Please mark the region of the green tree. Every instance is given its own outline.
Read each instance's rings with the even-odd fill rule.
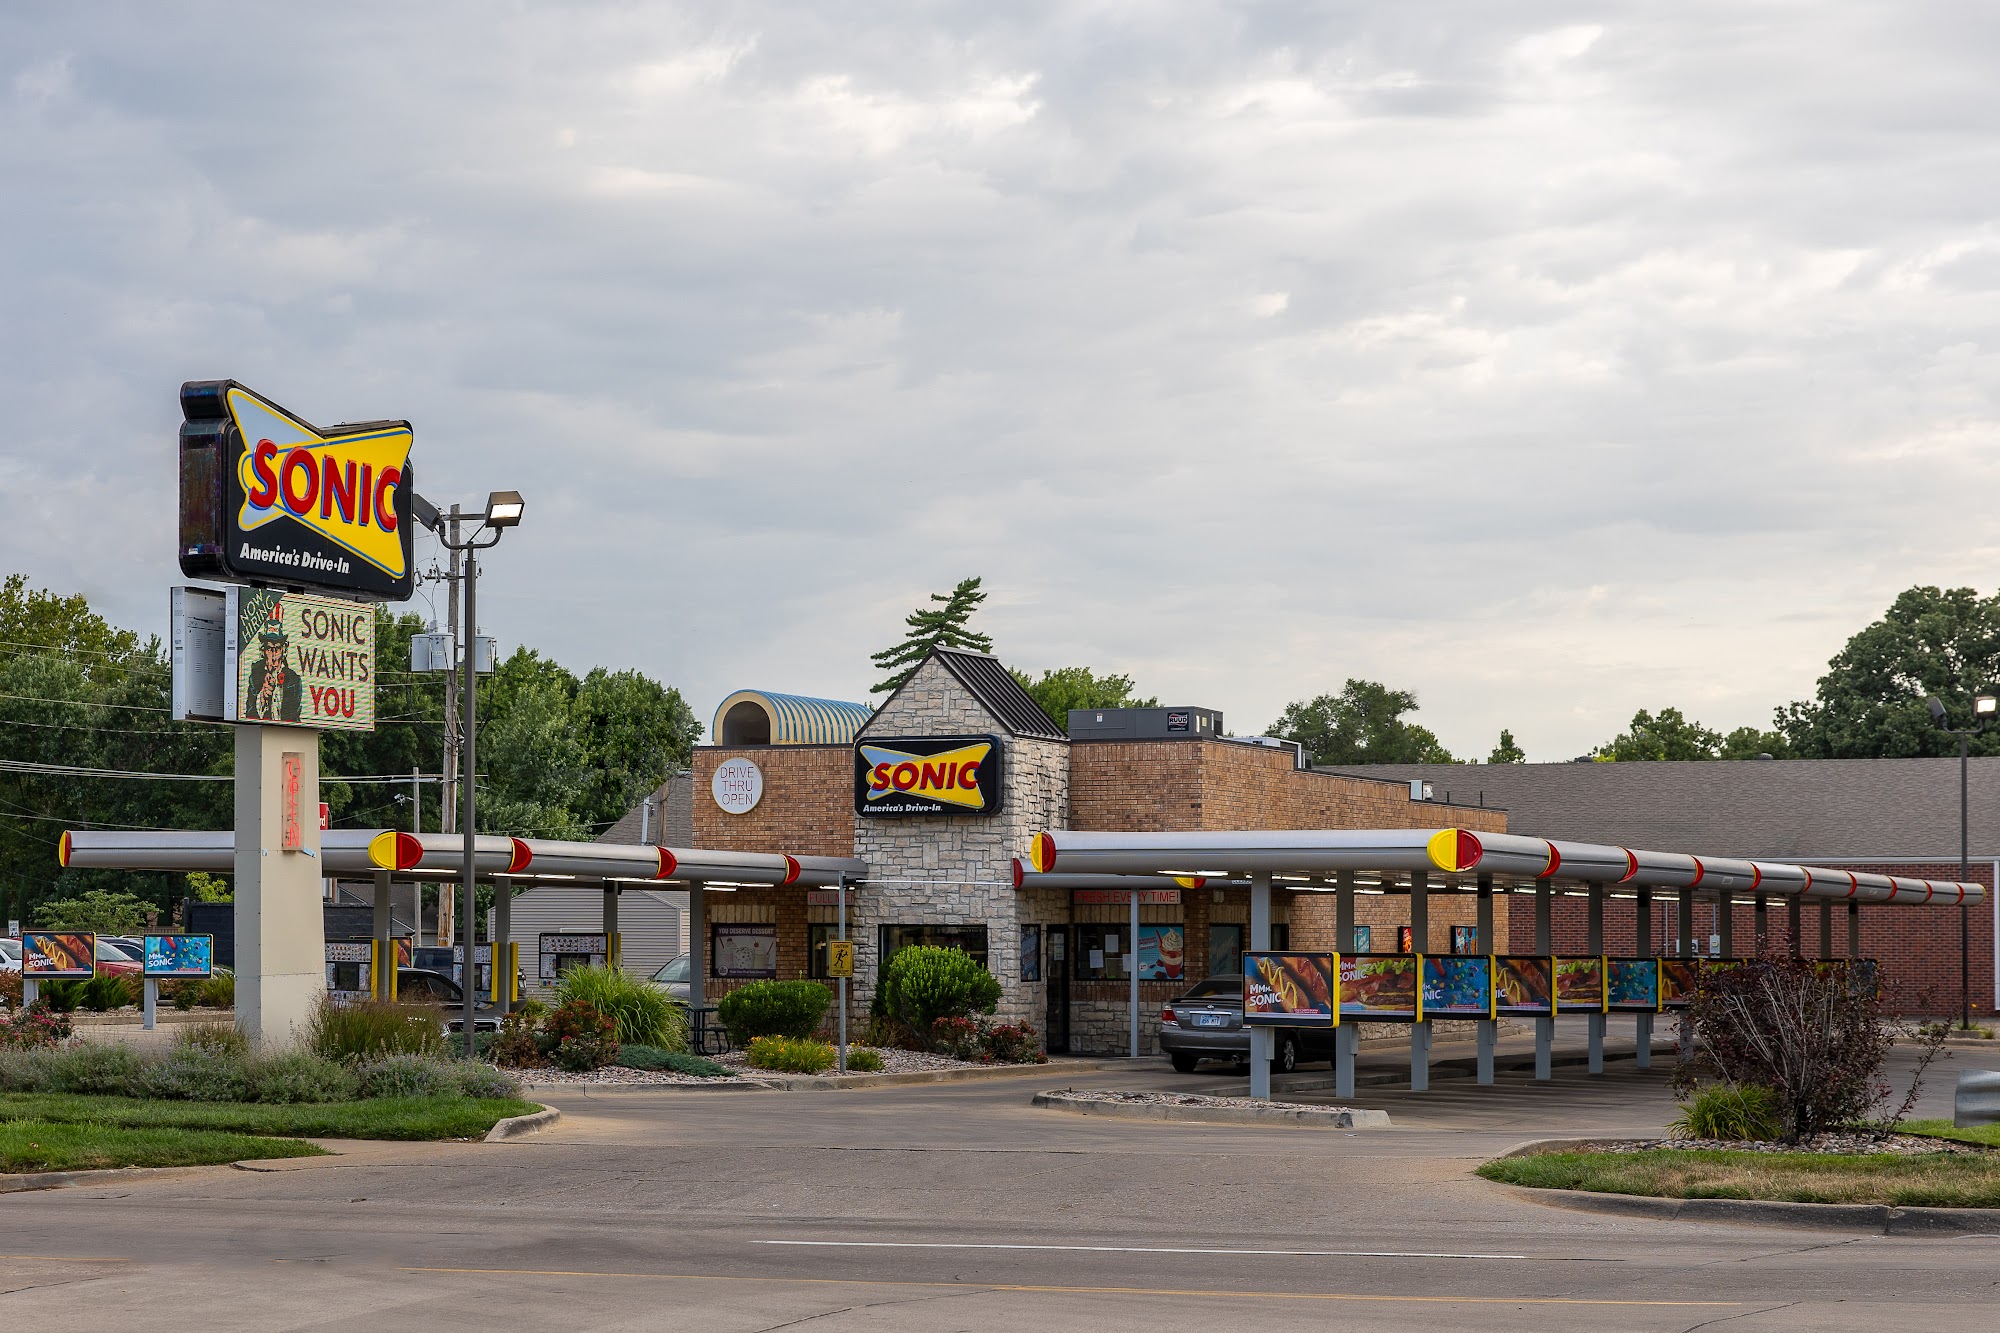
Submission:
[[[1794,757],[1788,740],[1782,732],[1761,730],[1747,725],[1733,730],[1723,738],[1718,758],[1725,760],[1755,760],[1767,755],[1774,759],[1785,759]]]
[[[1498,742],[1485,761],[1491,764],[1518,764],[1527,762],[1525,752],[1517,745],[1511,731],[1503,728],[1500,733]]]
[[[233,890],[229,882],[221,876],[198,871],[186,874],[186,896],[202,903],[233,902]]]
[[[934,648],[943,647],[990,653],[993,645],[987,636],[967,629],[968,620],[986,598],[979,576],[961,580],[949,594],[930,594],[934,608],[919,608],[906,617],[907,634],[900,643],[870,657],[877,669],[891,674],[871,689],[871,693],[888,693],[900,687]]]
[[[1934,725],[1923,700],[1933,693],[1944,701],[1955,726],[1971,725],[1974,697],[2000,681],[2000,596],[1982,597],[1973,589],[1918,586],[1899,594],[1883,617],[1856,633],[1831,660],[1812,700],[1792,703],[1778,710],[1775,722],[1797,756],[1807,758],[1914,757],[1955,755],[1958,740]],[[1970,739],[1973,754],[2000,754],[2000,731],[1991,730]]]
[[[133,934],[145,928],[148,910],[157,910],[155,905],[126,892],[91,889],[73,898],[53,899],[42,902],[35,912],[36,924],[44,929],[90,931],[106,934]]]
[[[1021,671],[1010,669],[1010,673],[1058,727],[1066,732],[1068,711],[1075,709],[1149,708],[1158,706],[1157,698],[1136,699],[1132,697],[1133,685],[1131,678],[1118,674],[1095,675],[1088,667],[1046,668],[1038,680]]]
[[[1377,683],[1349,678],[1340,695],[1323,695],[1289,704],[1265,734],[1300,743],[1316,764],[1337,766],[1377,763],[1458,763],[1429,729],[1403,719],[1403,715],[1418,710],[1416,695]]]
[[[1685,717],[1678,708],[1662,708],[1657,715],[1642,709],[1635,713],[1628,729],[1594,751],[1592,758],[1601,762],[1689,760],[1712,760],[1718,758],[1723,738],[1719,733]]]

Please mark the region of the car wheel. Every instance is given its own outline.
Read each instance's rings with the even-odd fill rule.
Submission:
[[[1194,1073],[1198,1063],[1198,1057],[1188,1054],[1176,1053],[1171,1056],[1171,1064],[1175,1071],[1184,1074]]]
[[[1297,1045],[1290,1035],[1280,1035],[1271,1061],[1271,1066],[1274,1073],[1291,1073],[1296,1071],[1299,1062]]]

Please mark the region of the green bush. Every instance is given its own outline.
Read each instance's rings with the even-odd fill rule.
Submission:
[[[100,974],[83,981],[79,998],[81,1007],[97,1013],[103,1013],[141,1003],[142,997],[137,993],[138,981],[124,975]]]
[[[0,1017],[0,1049],[27,1049],[52,1048],[68,1040],[74,1032],[68,1015],[55,1010],[39,999],[33,1006],[12,1009]]]
[[[222,1008],[233,1008],[235,999],[235,980],[233,972],[219,972],[197,983],[196,1003],[203,1007]]]
[[[501,1022],[500,1029],[485,1052],[498,1066],[514,1068],[531,1068],[543,1066],[547,1061],[537,1038],[538,1016],[523,1010],[508,1014]]]
[[[70,1049],[57,1052],[46,1068],[44,1091],[88,1095],[143,1096],[145,1063],[138,1053],[129,1047],[114,1043],[86,1043]]]
[[[847,1067],[850,1072],[861,1072],[868,1073],[879,1072],[885,1067],[881,1056],[876,1050],[865,1048],[850,1048],[847,1058]]]
[[[312,1103],[316,1104],[352,1101],[359,1095],[360,1083],[353,1069],[305,1050],[296,1050],[251,1063],[252,1100],[272,1104]]]
[[[60,1052],[48,1049],[0,1048],[0,1093],[35,1092],[47,1092],[53,1064],[62,1056]]]
[[[939,1019],[993,1013],[1001,996],[1000,982],[962,950],[935,946],[909,946],[894,953],[885,971],[881,988],[887,1013],[921,1034],[932,1034]]]
[[[244,1058],[249,1057],[250,1049],[247,1036],[229,1023],[203,1023],[182,1026],[175,1033],[174,1046],[224,1052]]]
[[[53,1012],[65,1014],[74,1012],[79,1006],[83,992],[83,983],[75,980],[54,980],[40,983],[38,990],[38,1003],[46,1006]]]
[[[477,1099],[504,1099],[516,1097],[520,1091],[520,1083],[504,1072],[484,1063],[459,1061],[452,1066],[455,1089],[460,1096]]]
[[[817,1040],[779,1036],[764,1036],[753,1039],[749,1044],[746,1061],[753,1067],[775,1071],[806,1074],[822,1073],[835,1065],[838,1056],[833,1045]]]
[[[169,1002],[177,1012],[189,1012],[194,1008],[200,996],[200,989],[202,982],[190,980],[161,983],[161,997]]]
[[[631,976],[614,966],[586,966],[569,968],[560,975],[557,988],[559,1003],[581,1000],[614,1020],[619,1045],[638,1044],[665,1050],[686,1051],[688,1043],[688,1020],[685,1007],[663,989]]]
[[[438,1096],[458,1092],[459,1084],[455,1068],[448,1062],[419,1054],[399,1053],[359,1062],[355,1070],[363,1098]]]
[[[330,1060],[368,1059],[393,1054],[442,1055],[446,1043],[437,1010],[431,1007],[363,1001],[339,1003],[324,995],[314,1005],[305,1029],[305,1043],[315,1054]]]
[[[141,1083],[144,1095],[163,1099],[209,1102],[245,1101],[250,1099],[253,1085],[248,1061],[235,1052],[194,1045],[179,1046],[156,1062],[147,1064]]]
[[[831,990],[815,980],[753,982],[723,995],[717,1005],[717,1013],[733,1044],[742,1048],[764,1035],[808,1039],[818,1030],[833,999]]]
[[[721,1077],[730,1074],[726,1068],[700,1056],[641,1045],[621,1045],[615,1064],[621,1067],[645,1071],[666,1071],[702,1077]]]
[[[1781,1099],[1773,1089],[1759,1086],[1712,1085],[1698,1090],[1690,1101],[1682,1104],[1682,1115],[1671,1124],[1671,1131],[1679,1136],[1701,1139],[1765,1142],[1780,1139],[1784,1128]]]
[[[540,1045],[544,1047],[549,1058],[558,1068],[574,1073],[587,1072],[611,1063],[619,1053],[615,1018],[600,1012],[588,1001],[572,1000],[560,1005],[551,1013],[545,1024]]]

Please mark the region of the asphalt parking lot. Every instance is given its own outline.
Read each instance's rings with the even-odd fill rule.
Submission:
[[[1195,1329],[1230,1324],[1313,1328],[1504,1329],[1983,1329],[1992,1326],[2000,1236],[1924,1239],[1610,1217],[1555,1208],[1468,1174],[1476,1163],[1532,1137],[1658,1132],[1673,1112],[1665,1074],[1617,1061],[1598,1079],[1567,1069],[1550,1085],[1508,1075],[1492,1089],[1448,1077],[1426,1094],[1376,1087],[1356,1102],[1389,1110],[1395,1127],[1371,1132],[1114,1121],[1030,1108],[1031,1092],[1050,1086],[1226,1090],[1230,1074],[1185,1078],[1147,1060],[1135,1067],[978,1082],[823,1092],[598,1090],[547,1095],[566,1117],[552,1130],[506,1144],[340,1144],[340,1158],[173,1172],[65,1190],[0,1196],[0,1307],[18,1327],[76,1323],[235,1328],[560,1327],[566,1329]],[[1922,1110],[1948,1104],[1952,1066],[1945,1066]],[[2000,1067],[2000,1053],[1973,1052],[1957,1062]]]

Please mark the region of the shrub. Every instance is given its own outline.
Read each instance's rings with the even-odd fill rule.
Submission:
[[[705,1058],[687,1053],[667,1051],[642,1045],[621,1047],[615,1063],[621,1067],[646,1071],[665,1071],[701,1077],[725,1077],[731,1072],[725,1067]]]
[[[872,1015],[862,1040],[866,1045],[878,1048],[917,1051],[928,1050],[928,1042],[905,1023],[884,1013]],[[879,1001],[880,988],[876,994]]]
[[[65,1014],[73,1012],[78,1008],[82,995],[82,982],[74,980],[56,980],[39,983],[37,1003],[45,1005],[54,1012]]]
[[[717,1015],[735,1046],[746,1046],[762,1035],[808,1039],[817,1031],[833,998],[831,990],[815,980],[754,982],[727,993],[717,1003]]]
[[[88,889],[74,898],[46,900],[38,906],[35,915],[37,927],[52,930],[89,931],[103,934],[132,935],[144,930],[153,905],[126,891],[98,889]]]
[[[23,1003],[23,978],[21,972],[14,970],[0,970],[0,1005],[10,1009],[18,1009]]]
[[[133,981],[125,975],[98,974],[82,982],[78,1000],[82,1007],[98,1013],[104,1013],[140,1002],[141,997],[136,995]]]
[[[224,1008],[233,1008],[235,999],[235,980],[233,972],[219,972],[196,983],[196,1003],[203,1007]]]
[[[838,1056],[832,1044],[811,1039],[780,1036],[762,1036],[752,1040],[748,1046],[747,1061],[753,1067],[775,1071],[808,1074],[817,1074],[832,1068]]]
[[[483,1063],[460,1061],[453,1066],[455,1089],[459,1096],[480,1099],[503,1099],[517,1096],[520,1090],[519,1082],[501,1071]]]
[[[932,1051],[960,1060],[971,1061],[979,1059],[981,1054],[981,1026],[976,1020],[968,1017],[941,1017],[932,1024],[929,1046]]]
[[[161,989],[162,997],[170,1002],[175,1010],[182,1012],[190,1012],[195,1006],[200,996],[201,982],[189,980],[163,983]]]
[[[146,1066],[141,1085],[145,1095],[164,1099],[215,1102],[248,1100],[252,1090],[249,1062],[233,1051],[194,1045],[184,1045],[175,1048],[161,1059]]]
[[[355,1099],[359,1092],[359,1081],[353,1069],[305,1050],[295,1050],[250,1064],[251,1098],[258,1102],[275,1104],[343,1102]]]
[[[516,1068],[536,1068],[547,1063],[537,1039],[536,1017],[524,1011],[517,1011],[506,1016],[486,1053],[498,1066]]]
[[[121,1044],[86,1043],[58,1053],[47,1065],[44,1091],[87,1095],[144,1096],[145,1062],[136,1051]]]
[[[250,1049],[247,1036],[231,1024],[221,1023],[203,1023],[183,1026],[175,1033],[174,1044],[178,1047],[224,1052],[244,1058],[249,1057]]]
[[[609,965],[574,967],[562,972],[557,988],[559,1003],[582,1000],[614,1020],[618,1043],[645,1045],[667,1050],[687,1050],[688,1022],[685,1007],[663,990]]]
[[[315,1004],[306,1024],[305,1043],[316,1055],[333,1060],[365,1059],[392,1054],[442,1054],[445,1042],[437,1011],[429,1007],[365,1001],[339,1003],[324,995]]]
[[[40,1049],[54,1047],[71,1038],[73,1029],[66,1011],[59,1011],[39,999],[36,1004],[22,1008],[10,1009],[5,1016],[0,1016],[0,1049]]]
[[[455,1067],[446,1061],[418,1054],[398,1053],[359,1062],[356,1071],[362,1097],[369,1098],[437,1096],[457,1092],[460,1085]]]
[[[1776,1139],[1783,1130],[1780,1099],[1772,1089],[1758,1086],[1714,1085],[1698,1090],[1689,1101],[1682,1104],[1682,1114],[1669,1126],[1675,1135],[1700,1139],[1763,1142]]]
[[[1047,1058],[1035,1038],[1035,1029],[1029,1024],[993,1024],[981,1034],[982,1058],[995,1063],[1045,1063]]]
[[[886,1012],[920,1033],[933,1036],[938,1019],[993,1012],[1002,993],[998,981],[963,950],[933,946],[910,946],[897,951],[888,963],[881,986]]]
[[[48,1092],[52,1066],[61,1054],[50,1049],[0,1048],[0,1092],[23,1093]]]
[[[1792,1141],[1862,1119],[1889,1091],[1877,1078],[1889,1043],[1874,986],[1851,986],[1848,967],[1777,951],[1736,963],[1701,968],[1683,1021],[1694,1052],[1675,1069],[1675,1088],[1684,1095],[1694,1092],[1703,1080],[1770,1089],[1778,1101],[1781,1139]]]
[[[617,1057],[619,1049],[614,1018],[600,1012],[587,1001],[571,1000],[560,1005],[550,1014],[544,1026],[544,1046],[550,1059],[558,1068],[575,1073],[586,1072],[605,1066]]]
[[[847,1067],[850,1072],[862,1072],[866,1073],[879,1072],[884,1068],[883,1059],[877,1051],[866,1048],[850,1048],[847,1058]]]

